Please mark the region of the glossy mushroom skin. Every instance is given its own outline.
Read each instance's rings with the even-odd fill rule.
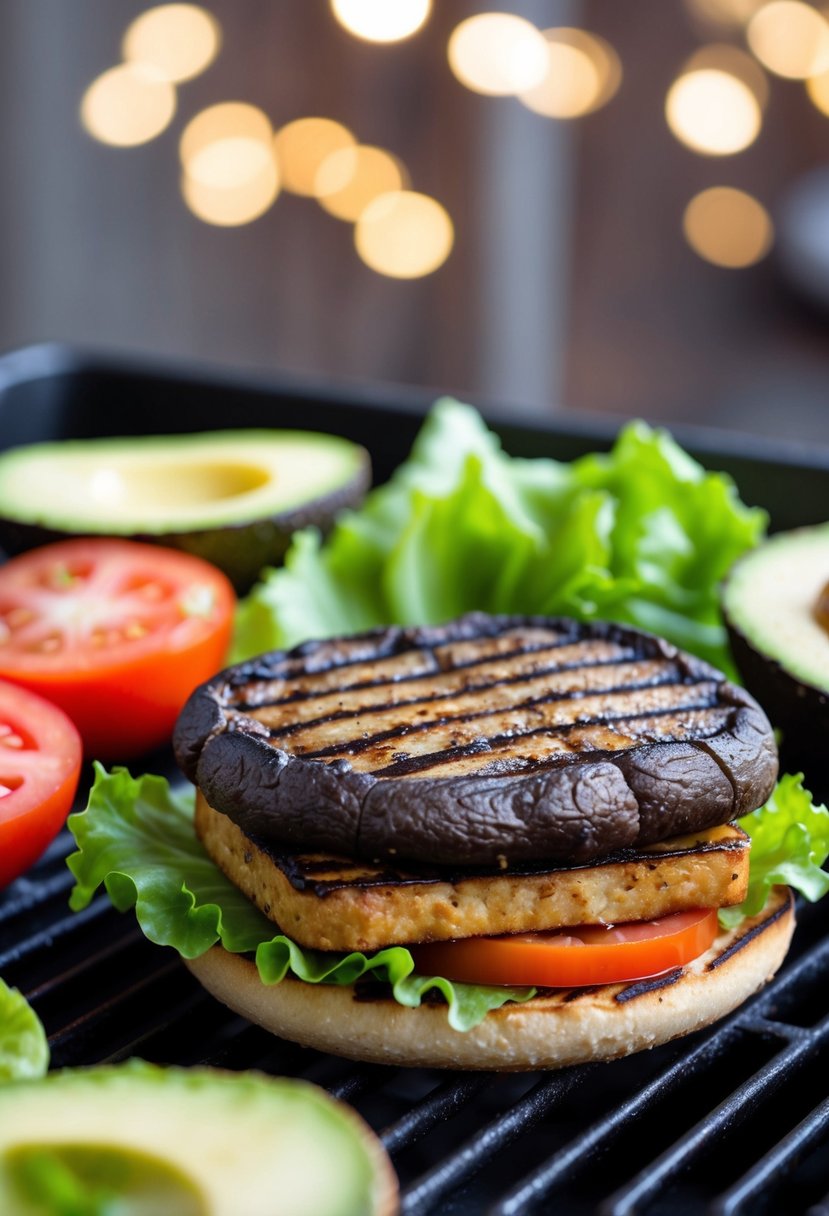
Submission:
[[[559,618],[489,616],[474,612],[443,626],[383,629],[279,651],[227,670],[195,691],[182,712],[173,738],[178,763],[215,809],[228,815],[248,834],[291,848],[324,849],[367,860],[402,859],[439,864],[500,866],[538,858],[578,864],[627,848],[722,824],[759,806],[770,795],[777,773],[777,754],[769,721],[751,696],[709,665],[642,631],[602,622],[579,623]],[[552,692],[533,701],[571,716],[546,733],[588,741],[533,763],[526,741],[544,734],[544,728],[474,741],[454,750],[468,771],[442,776],[446,755],[421,773],[406,752],[394,752],[405,759],[373,770],[360,758],[366,732],[338,743],[307,756],[295,743],[297,727],[288,725],[275,735],[254,706],[278,687],[283,715],[301,698],[308,705],[307,681],[335,669],[360,669],[360,690],[372,685],[371,664],[408,661],[413,653],[436,656],[434,683],[458,671],[444,656],[456,646],[492,647],[511,637],[551,636],[557,640],[520,654],[549,653],[552,664],[533,672],[533,680],[550,678]],[[641,665],[648,678],[636,688],[611,684],[603,693],[617,717],[577,716],[592,699],[582,691],[555,692],[574,667],[555,665],[555,652],[607,645]],[[689,690],[704,689],[704,708],[637,711],[637,702],[656,688],[690,704]],[[433,694],[434,730],[444,730],[448,719],[438,713],[447,693]],[[420,724],[385,732],[401,742],[430,727]],[[402,713],[408,675],[389,683]],[[614,661],[589,661],[576,671],[613,672]],[[492,683],[488,691],[523,687],[524,675]],[[490,713],[485,689],[474,717],[485,726]],[[591,729],[611,743],[599,748],[589,739]],[[327,730],[340,713],[320,720]]]

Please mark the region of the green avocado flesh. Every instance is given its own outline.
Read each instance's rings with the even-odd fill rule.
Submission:
[[[818,618],[818,607],[829,577],[829,528],[828,524],[775,535],[738,562],[729,578],[723,593],[723,607],[730,628],[738,633],[754,651],[777,664],[803,685],[829,691],[829,634]]]
[[[14,1083],[0,1088],[0,1212],[24,1216],[241,1216],[363,1216],[392,1209],[389,1177],[378,1167],[383,1160],[370,1132],[350,1112],[314,1086],[300,1081],[198,1070],[164,1069],[137,1064],[52,1073],[42,1081]]]
[[[225,570],[240,590],[248,589],[262,567],[280,561],[295,528],[314,524],[325,530],[341,508],[357,504],[368,486],[370,471],[366,450],[338,436],[300,431],[247,430],[164,436],[78,440],[18,447],[0,455],[0,543],[10,554],[68,535],[114,535],[158,542],[198,554]]]

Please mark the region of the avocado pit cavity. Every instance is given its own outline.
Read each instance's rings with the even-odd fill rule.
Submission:
[[[120,1216],[151,1216],[155,1213],[174,1212],[179,1216],[209,1216],[209,1209],[198,1185],[170,1163],[152,1155],[131,1150],[124,1145],[55,1144],[19,1146],[7,1154],[3,1166],[8,1178],[9,1189],[20,1213],[52,1211],[92,1212],[117,1211]]]
[[[168,518],[171,512],[181,508],[208,506],[254,493],[271,483],[276,483],[277,475],[272,469],[252,464],[208,462],[195,461],[188,465],[171,462],[149,465],[145,462],[131,463],[127,461],[123,467],[111,466],[91,469],[87,485],[87,493],[101,508],[127,514],[143,513]]]
[[[242,594],[256,581],[262,568],[280,562],[296,529],[313,525],[325,532],[341,509],[358,505],[370,483],[370,464],[366,450],[339,436],[302,431],[244,430],[147,437],[97,439],[29,445],[0,454],[0,545],[10,554],[69,537],[97,535],[118,536],[182,549],[209,561],[224,571]]]
[[[818,597],[814,611],[815,618],[820,626],[829,634],[829,582],[826,583]]]

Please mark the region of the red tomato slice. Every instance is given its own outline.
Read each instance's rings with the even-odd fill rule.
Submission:
[[[531,933],[497,937],[482,937],[410,947],[418,973],[465,982],[496,985],[558,987],[579,987],[650,977],[691,961],[710,947],[718,932],[716,909],[700,909],[676,913],[651,921],[611,926],[580,926],[561,931]]]
[[[34,862],[61,828],[72,805],[78,782],[82,755],[81,739],[73,724],[59,708],[19,687],[0,680],[0,887],[5,886]]]
[[[201,559],[181,552],[129,541],[92,538],[67,541],[34,549],[7,562],[0,570],[0,675],[48,698],[65,710],[79,729],[87,754],[102,759],[123,759],[140,754],[168,740],[178,713],[191,690],[222,667],[229,643],[235,599],[231,584],[221,572]]]

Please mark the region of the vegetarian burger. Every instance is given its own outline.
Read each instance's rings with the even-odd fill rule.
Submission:
[[[549,1067],[625,1055],[707,1025],[737,1006],[772,976],[785,957],[794,924],[792,895],[778,886],[762,911],[721,933],[716,911],[745,899],[750,840],[732,821],[762,805],[773,790],[778,761],[770,724],[754,700],[715,669],[650,635],[619,625],[471,614],[440,627],[384,629],[276,652],[226,670],[195,692],[180,715],[174,741],[178,763],[197,787],[196,827],[206,851],[236,886],[325,972],[326,960],[408,946],[416,971],[398,984],[377,982],[373,971],[349,986],[287,977],[267,985],[251,958],[216,947],[188,963],[207,988],[227,1005],[285,1038],[355,1058],[423,1066],[516,1069]],[[489,1009],[468,1031],[454,1029],[444,995],[463,989]],[[440,977],[408,1000],[417,977]]]

